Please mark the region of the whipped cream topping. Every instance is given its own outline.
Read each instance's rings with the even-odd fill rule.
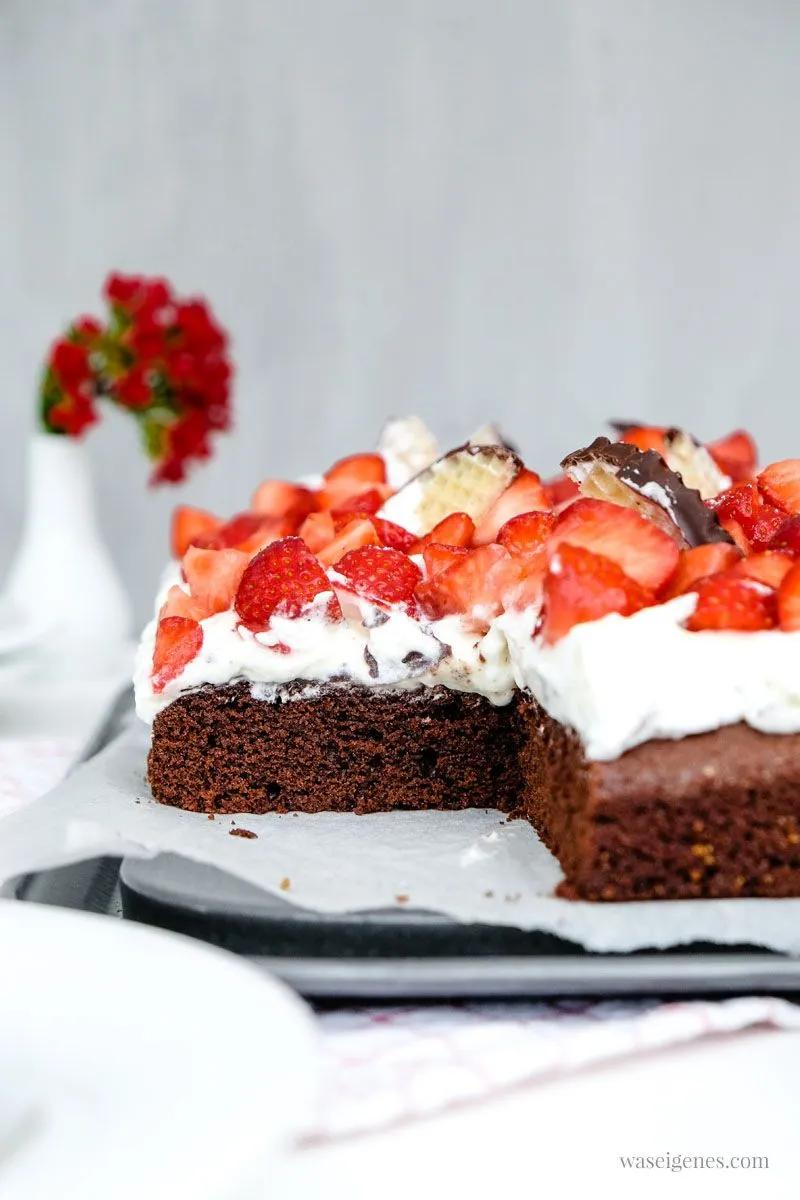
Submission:
[[[572,628],[567,635],[550,647],[531,637],[536,617],[532,612],[506,613],[497,620],[507,640],[516,684],[530,692],[553,718],[577,731],[591,760],[613,760],[632,747],[655,738],[675,739],[742,721],[761,731],[774,734],[800,732],[800,634],[771,630],[756,632],[688,631],[683,625],[693,612],[698,598],[693,592],[658,606],[646,608],[627,618],[614,614]]]

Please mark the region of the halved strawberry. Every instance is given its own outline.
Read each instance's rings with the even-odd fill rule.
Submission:
[[[426,545],[437,544],[453,547],[466,547],[471,545],[475,531],[475,523],[467,513],[461,512],[453,512],[440,521],[424,536],[415,542],[411,552],[420,553]]]
[[[173,556],[177,559],[182,558],[189,546],[194,543],[195,539],[205,535],[211,535],[223,525],[222,520],[208,511],[185,505],[175,507],[172,518],[171,533],[171,544]]]
[[[379,453],[360,453],[348,456],[336,462],[325,474],[325,480],[327,484],[338,483],[345,480],[356,485],[362,484],[365,488],[374,483],[386,484],[386,470],[384,458]],[[354,488],[351,494],[355,492]]]
[[[729,570],[699,581],[694,589],[698,596],[697,607],[687,622],[687,628],[694,631],[713,630],[755,631],[772,628],[776,622],[776,593],[774,589]]]
[[[786,518],[778,529],[770,543],[770,549],[784,550],[796,557],[800,555],[800,516],[792,516]]]
[[[494,543],[470,550],[442,572],[420,584],[417,590],[417,598],[425,613],[434,620],[452,614],[464,614],[484,626],[502,610],[502,597],[505,590],[519,575],[520,567],[504,548]]]
[[[478,546],[495,542],[499,531],[512,517],[528,512],[549,510],[550,504],[539,476],[533,471],[522,469],[513,481],[476,525],[473,543]]]
[[[668,585],[663,599],[667,600],[691,590],[696,581],[732,567],[742,559],[742,552],[735,546],[720,542],[701,545],[682,551],[675,571],[668,581]]]
[[[707,449],[718,466],[734,483],[749,479],[755,474],[757,463],[757,449],[751,436],[746,431],[738,430],[707,445]]]
[[[291,536],[270,544],[250,561],[244,572],[235,597],[234,607],[243,625],[256,632],[268,629],[273,614],[294,618],[300,616],[309,604],[321,593],[332,591],[332,585],[316,558],[299,537]],[[327,612],[330,619],[341,619],[341,609],[332,595]]]
[[[750,543],[742,527],[739,522],[731,518],[723,518],[719,518],[721,527],[726,531],[733,540],[735,545],[744,556],[751,552],[751,548]]]
[[[159,612],[159,620],[175,616],[187,618],[196,621],[201,621],[210,615],[203,604],[186,592],[180,587],[176,585],[169,589],[166,599]]]
[[[379,603],[409,605],[413,600],[414,591],[423,577],[419,568],[406,554],[390,548],[366,546],[349,552],[335,564],[335,572],[344,578],[346,588],[362,598]]]
[[[627,575],[614,560],[592,552],[582,546],[564,542],[559,546],[544,580],[543,591],[543,617],[541,630],[543,639],[548,645],[556,642],[578,624],[593,621],[611,613],[627,616],[653,602],[653,594]]]
[[[580,493],[577,483],[564,473],[542,483],[550,507],[558,509],[577,498]]]
[[[793,558],[788,554],[770,550],[742,558],[731,568],[731,572],[735,575],[755,580],[773,588],[778,588],[783,579],[794,564]]]
[[[537,548],[513,555],[511,561],[517,570],[516,577],[510,576],[504,586],[501,598],[504,609],[521,610],[533,606],[538,607],[542,602],[544,580],[548,570],[549,558],[546,546],[542,545]]]
[[[653,450],[664,458],[666,458],[665,427],[632,427],[625,430],[618,440],[624,443],[631,444],[643,451]]]
[[[201,548],[217,550],[228,549],[239,549],[251,553],[271,541],[277,540],[294,532],[295,524],[293,518],[278,518],[255,513],[243,512],[235,516],[212,533],[195,538],[193,544]]]
[[[390,548],[399,550],[406,554],[410,554],[416,543],[416,539],[413,534],[394,522],[373,515],[370,519],[378,537],[380,544]]]
[[[631,509],[601,500],[580,498],[560,514],[549,542],[551,553],[555,552],[566,542],[573,546],[581,546],[593,553],[616,562],[624,573],[643,587],[656,592],[673,573],[678,563],[679,549],[671,536]]]
[[[513,554],[525,554],[537,549],[545,542],[552,532],[556,523],[556,516],[553,512],[534,511],[514,516],[502,526],[498,534],[497,541]]]
[[[253,495],[251,502],[251,511],[267,516],[278,517],[291,517],[299,523],[316,507],[315,494],[307,487],[282,480],[268,479],[261,483]]]
[[[383,491],[373,487],[350,497],[342,504],[333,509],[334,517],[347,513],[351,514],[356,513],[360,515],[365,514],[375,514],[381,507],[385,498]]]
[[[206,610],[206,616],[221,612],[231,607],[243,574],[249,562],[248,554],[238,550],[213,550],[190,547],[182,561],[184,575],[193,596]]]
[[[423,547],[422,552],[425,565],[425,578],[431,578],[439,574],[467,555],[468,551],[466,547],[461,547],[432,543]]]
[[[350,551],[369,546],[376,546],[380,543],[372,521],[367,517],[355,517],[345,523],[339,530],[333,540],[323,547],[318,553],[319,561],[325,566],[331,566],[338,562],[344,555]]]
[[[758,488],[767,501],[786,514],[793,515],[800,513],[800,459],[788,459],[771,464],[757,476]]]
[[[317,554],[335,538],[336,532],[334,520],[330,512],[314,512],[307,516],[298,530],[298,534],[313,553]]]
[[[167,683],[179,675],[187,664],[199,653],[203,643],[203,632],[199,622],[182,616],[167,616],[160,620],[157,627],[152,668],[152,684],[155,692],[162,692]]]
[[[727,529],[727,521],[735,521],[742,530],[751,548],[755,550],[767,549],[785,519],[785,513],[764,499],[756,484],[752,482],[736,484],[708,502]]]
[[[778,590],[777,605],[778,619],[781,629],[785,631],[800,631],[800,563],[794,565],[784,577]]]

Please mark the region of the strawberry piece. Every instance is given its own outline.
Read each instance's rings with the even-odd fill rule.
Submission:
[[[298,534],[313,553],[317,554],[335,538],[336,532],[334,520],[330,512],[314,512],[307,516],[298,530]]]
[[[338,506],[332,510],[334,515],[351,514],[368,515],[375,514],[381,507],[385,498],[382,492],[376,488],[370,488],[350,498],[343,504]]]
[[[707,449],[719,468],[735,483],[749,479],[755,474],[757,463],[757,451],[754,441],[746,431],[738,430],[707,445]]]
[[[416,543],[416,537],[401,526],[387,519],[371,516],[371,521],[381,545],[409,554]]]
[[[185,578],[190,588],[192,596],[205,610],[206,617],[231,607],[244,571],[248,564],[248,554],[238,550],[212,550],[195,547],[190,547],[183,559],[182,565]]]
[[[186,592],[176,584],[169,589],[166,599],[159,612],[159,620],[175,616],[187,618],[198,622],[210,615],[205,606]]]
[[[432,543],[423,547],[422,552],[425,565],[425,576],[429,579],[439,574],[468,554],[467,548]]]
[[[795,564],[782,580],[777,597],[777,611],[780,628],[785,631],[800,631],[800,564]]]
[[[625,443],[634,445],[642,451],[655,450],[662,458],[666,458],[665,427],[649,427],[643,426],[629,428],[620,436],[619,441]]]
[[[563,542],[550,563],[550,568],[544,580],[542,635],[545,642],[552,645],[578,624],[596,620],[611,613],[627,616],[653,602],[653,595],[623,571],[616,561],[590,551],[583,546]]]
[[[284,537],[293,532],[296,524],[293,518],[277,518],[249,512],[243,512],[235,516],[212,533],[195,538],[193,544],[201,548],[214,550],[237,549],[252,553],[267,543]]]
[[[475,532],[475,523],[467,513],[461,512],[456,512],[448,515],[439,522],[424,536],[415,542],[412,553],[421,553],[426,545],[437,544],[453,547],[467,547],[471,545]]]
[[[800,556],[800,516],[792,516],[785,519],[770,542],[770,549],[783,550],[795,556]]]
[[[720,518],[720,525],[731,537],[736,546],[744,556],[751,552],[751,547],[742,527],[736,520],[729,518]]]
[[[501,611],[503,592],[519,578],[520,568],[504,548],[496,544],[489,545],[470,550],[442,572],[423,582],[417,589],[417,598],[426,614],[434,620],[452,614],[467,614],[481,624],[486,624]]]
[[[544,482],[543,487],[550,507],[557,509],[571,502],[578,497],[580,493],[578,485],[567,475],[563,474]]]
[[[549,543],[552,553],[566,542],[574,546],[582,546],[597,555],[613,560],[625,574],[645,588],[656,592],[673,573],[678,563],[679,549],[671,536],[631,509],[600,500],[581,498],[560,514]]]
[[[476,546],[485,545],[496,541],[499,530],[514,516],[533,511],[546,511],[551,506],[539,476],[534,472],[523,468],[517,475],[513,482],[499,497],[477,524],[473,540]]]
[[[377,603],[409,605],[413,600],[414,591],[422,578],[421,570],[408,556],[397,550],[385,547],[366,546],[348,552],[335,565],[336,573],[344,578],[346,588],[361,597]]]
[[[199,652],[203,643],[203,632],[199,622],[182,616],[167,616],[159,621],[155,641],[152,672],[152,684],[155,692],[161,692],[168,683],[179,675],[185,667]]]
[[[521,610],[531,606],[540,606],[542,600],[544,580],[547,573],[549,558],[546,546],[542,545],[521,554],[512,555],[511,561],[517,570],[516,577],[510,577],[502,590],[502,602],[505,609]]]
[[[788,459],[771,464],[757,476],[758,488],[767,501],[786,514],[793,515],[800,513],[800,459]]]
[[[534,511],[513,517],[503,525],[498,534],[497,541],[512,554],[525,554],[537,549],[547,540],[556,524],[556,515],[551,512]]]
[[[352,485],[351,494],[355,492],[359,485],[368,486],[374,484],[386,484],[386,471],[384,459],[379,453],[361,453],[346,457],[336,462],[325,474],[325,480],[327,484],[337,484],[345,480]]]
[[[267,630],[273,614],[294,618],[300,616],[319,594],[332,591],[332,584],[315,557],[299,537],[291,536],[270,544],[252,559],[245,570],[236,593],[234,607],[243,625],[256,632]],[[341,619],[341,609],[333,595],[327,610],[330,619]]]
[[[784,521],[786,516],[781,510],[764,501],[758,487],[752,482],[736,484],[708,502],[709,506],[716,511],[722,523],[733,521],[741,528],[751,548],[757,550],[768,548]]]
[[[211,513],[204,510],[185,505],[176,507],[173,513],[171,531],[171,544],[173,556],[177,559],[181,559],[190,545],[194,543],[197,538],[215,533],[222,525],[222,521]]]
[[[298,524],[315,508],[316,502],[313,491],[305,486],[280,480],[268,479],[261,484],[252,497],[251,506],[252,512],[271,517],[292,517]]]
[[[785,576],[795,563],[790,555],[777,551],[769,550],[746,557],[738,561],[731,569],[731,573],[738,576],[755,580],[768,586],[777,589]]]
[[[367,517],[355,517],[344,523],[336,534],[335,538],[318,552],[319,561],[326,567],[334,565],[348,552],[369,546],[377,546],[379,542],[378,537],[371,519]]]
[[[715,542],[694,547],[681,552],[676,570],[668,582],[668,587],[664,596],[667,600],[691,590],[696,581],[728,569],[740,561],[743,555],[738,548],[722,542]]]
[[[720,630],[757,631],[774,627],[776,620],[776,594],[774,590],[756,581],[741,576],[730,570],[698,581],[695,590],[698,596],[697,607],[687,623],[687,628],[694,631]]]

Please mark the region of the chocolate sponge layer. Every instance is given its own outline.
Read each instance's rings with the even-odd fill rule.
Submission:
[[[204,689],[179,697],[156,717],[149,760],[149,780],[156,800],[195,811],[235,813],[297,810],[370,812],[396,809],[490,807],[506,809],[517,801],[521,788],[512,706],[496,707],[482,697],[440,687],[410,692],[382,692],[367,688],[330,688],[311,700],[302,698],[273,702],[253,699],[247,684]]]

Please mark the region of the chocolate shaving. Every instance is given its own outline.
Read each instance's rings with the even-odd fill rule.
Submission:
[[[671,470],[656,451],[641,451],[636,446],[625,443],[612,443],[607,437],[599,437],[590,445],[567,455],[560,465],[574,478],[573,471],[578,475],[596,463],[606,465],[615,473],[618,480],[646,499],[659,506],[677,527],[690,547],[713,542],[732,543],[733,539],[722,527],[715,512],[707,507],[697,490],[686,487],[679,474]]]
[[[373,678],[377,678],[379,674],[379,669],[377,661],[371,652],[368,647],[364,647],[364,658],[368,668],[370,677]]]
[[[368,629],[376,628],[386,623],[389,619],[389,614],[376,606],[373,606],[365,616],[362,622],[363,626]]]

